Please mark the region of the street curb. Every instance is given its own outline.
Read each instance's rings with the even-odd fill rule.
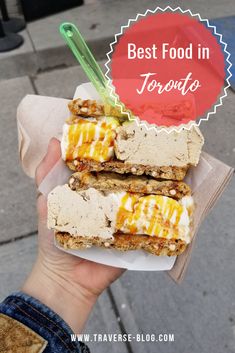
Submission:
[[[115,303],[116,303],[119,313],[121,322],[122,322],[126,332],[132,334],[132,335],[141,334],[142,332],[141,328],[138,325],[136,321],[129,303],[125,295],[125,293],[122,285],[120,281],[118,280],[112,284],[111,287],[111,292]],[[149,345],[145,343],[141,342],[137,342],[133,340],[130,344],[132,351],[132,352],[139,353],[151,353],[149,349],[150,349]]]
[[[35,51],[37,50],[16,54],[11,56],[3,57],[0,56],[0,76],[1,80],[24,76],[35,76],[39,73],[52,70],[61,67],[65,67],[63,68],[79,65],[78,63],[69,49],[66,45],[63,45]],[[102,60],[106,58],[106,53],[109,48],[109,44],[112,39],[111,35],[110,37],[102,38],[95,40],[88,40],[87,43],[92,52],[97,60]]]

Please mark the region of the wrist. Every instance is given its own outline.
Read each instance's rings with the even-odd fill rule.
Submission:
[[[96,295],[87,292],[76,283],[72,282],[56,271],[49,268],[38,258],[29,276],[23,286],[22,291],[31,296],[37,299],[45,305],[52,309],[55,312],[68,324],[75,333],[80,333],[83,329],[90,313],[97,299]]]

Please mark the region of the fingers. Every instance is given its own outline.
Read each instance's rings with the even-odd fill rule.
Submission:
[[[35,177],[37,188],[44,178],[52,168],[59,159],[61,157],[60,142],[55,138],[54,138],[50,140],[48,147],[47,153],[39,165],[36,170]]]

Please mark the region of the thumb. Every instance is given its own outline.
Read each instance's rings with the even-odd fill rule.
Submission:
[[[35,177],[35,179],[37,187],[39,186],[42,181],[52,168],[59,159],[61,157],[60,142],[56,139],[54,138],[50,140],[48,147],[47,152],[45,156],[39,165],[36,170]],[[45,222],[47,218],[47,200],[45,196],[41,194],[38,198],[37,203],[37,208],[38,212],[39,222],[45,223]]]

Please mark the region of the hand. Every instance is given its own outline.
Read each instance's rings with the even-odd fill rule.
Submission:
[[[81,332],[93,306],[101,292],[122,274],[124,270],[100,264],[79,258],[61,251],[55,247],[54,242],[53,232],[47,229],[47,201],[45,196],[41,195],[37,199],[38,221],[38,239],[39,247],[37,260],[32,271],[22,289],[23,291],[36,298],[48,306],[62,317],[76,333]],[[52,139],[49,144],[47,153],[36,172],[36,185],[38,186],[61,156],[60,151],[60,144],[58,140]]]

